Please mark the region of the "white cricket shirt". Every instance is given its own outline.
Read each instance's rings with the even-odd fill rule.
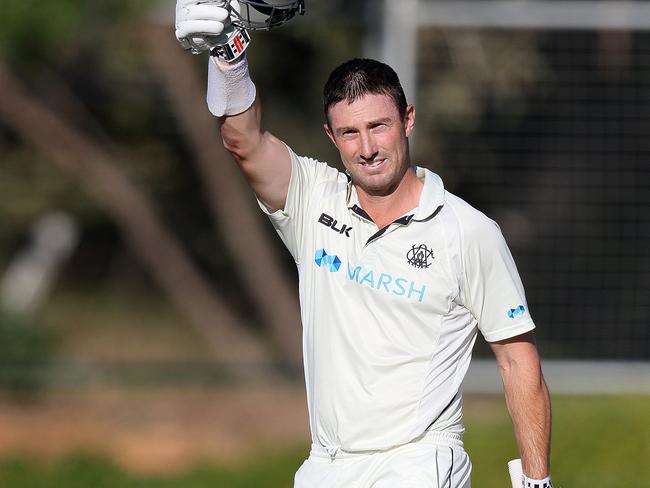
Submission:
[[[290,150],[292,172],[285,209],[270,213],[261,205],[297,264],[303,333],[304,366],[312,441],[334,455],[338,450],[349,451],[380,450],[407,443],[430,429],[463,433],[461,385],[470,362],[471,351],[479,329],[487,341],[499,341],[533,329],[522,285],[512,257],[497,224],[462,200],[446,191],[440,178],[427,169],[417,168],[417,175],[424,183],[419,206],[381,231],[359,206],[355,188],[344,174],[322,162],[298,156]]]

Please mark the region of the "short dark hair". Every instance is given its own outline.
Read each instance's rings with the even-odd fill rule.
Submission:
[[[325,116],[329,124],[328,110],[332,106],[344,100],[350,104],[366,94],[384,94],[393,99],[403,120],[406,112],[407,104],[405,95],[396,72],[388,65],[372,59],[362,59],[356,58],[343,63],[332,71],[324,87],[323,93],[324,109]]]

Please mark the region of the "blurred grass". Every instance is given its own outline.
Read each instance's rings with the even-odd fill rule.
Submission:
[[[555,486],[564,488],[589,486],[601,488],[650,487],[650,396],[564,396],[554,395],[553,403],[552,473]],[[473,485],[479,488],[502,488],[510,485],[505,464],[510,459],[518,457],[511,425],[504,408],[493,414],[490,419],[476,418],[478,411],[466,416],[467,429],[465,444],[474,466]]]
[[[650,396],[554,396],[553,475],[556,485],[564,488],[589,486],[601,488],[650,487]],[[221,467],[203,465],[182,474],[171,476],[138,476],[123,471],[105,458],[81,454],[73,455],[62,461],[45,463],[24,457],[0,460],[0,486],[27,488],[65,487],[70,488],[201,488],[205,487],[242,488],[249,487],[282,488],[291,486],[293,475],[307,453],[306,448],[288,448],[251,457],[246,463]],[[470,397],[466,400],[467,408],[466,422],[468,429],[465,444],[474,464],[473,483],[474,488],[503,488],[509,485],[505,463],[516,455],[512,429],[500,397]]]
[[[305,452],[296,449],[262,456],[256,461],[237,466],[226,467],[202,466],[177,476],[136,476],[125,472],[104,458],[90,455],[76,454],[57,464],[40,464],[21,458],[6,460],[0,464],[0,486],[20,488],[157,488],[201,488],[290,487],[293,477],[293,473],[298,467]]]

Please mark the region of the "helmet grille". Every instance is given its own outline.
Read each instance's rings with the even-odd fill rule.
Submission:
[[[238,26],[250,30],[268,30],[283,24],[298,14],[302,15],[305,11],[304,0],[265,1],[259,0],[239,0],[241,11],[240,13],[234,12],[236,18],[232,21]]]

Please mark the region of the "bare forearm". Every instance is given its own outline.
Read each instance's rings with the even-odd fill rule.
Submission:
[[[549,473],[549,462],[551,427],[551,406],[547,387],[544,381],[538,361],[534,360],[518,361],[513,359],[506,367],[502,367],[501,371],[508,410],[512,420],[523,467],[524,473],[529,477],[539,479],[546,477]]]
[[[252,189],[271,211],[284,208],[291,174],[291,165],[288,151],[284,143],[262,128],[261,123],[261,107],[257,98],[252,106],[241,114],[221,118],[221,130],[224,146],[234,157]]]
[[[235,158],[241,161],[250,158],[250,156],[258,147],[262,141],[261,114],[260,101],[256,98],[252,106],[247,110],[242,113],[235,115],[220,118],[221,126],[221,134],[225,148],[232,153]]]

